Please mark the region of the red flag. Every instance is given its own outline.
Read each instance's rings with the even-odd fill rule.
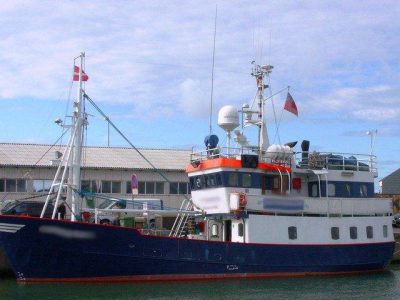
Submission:
[[[74,70],[73,81],[79,81],[79,74],[80,68],[78,66],[74,66]],[[83,71],[82,72],[82,81],[87,81],[89,78],[87,74]]]
[[[284,107],[284,109],[298,116],[298,110],[295,102],[289,92],[288,92]]]

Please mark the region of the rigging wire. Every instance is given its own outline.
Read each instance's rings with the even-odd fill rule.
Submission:
[[[113,122],[109,119],[108,120],[109,123],[115,131],[138,153],[155,171],[158,174],[167,182],[171,184],[171,182],[161,171],[157,169],[151,161],[145,157],[143,153],[125,136]],[[93,100],[85,93],[83,94],[84,98],[88,100],[91,104],[102,116],[104,118],[106,117],[105,113],[101,110]],[[182,195],[185,199],[193,204],[192,200],[184,194]]]
[[[278,133],[278,132],[281,122],[283,115],[284,108],[283,110],[282,108],[280,118],[277,125],[276,130],[274,137],[274,142],[276,137]],[[289,85],[287,88],[287,92],[289,93],[290,87]]]

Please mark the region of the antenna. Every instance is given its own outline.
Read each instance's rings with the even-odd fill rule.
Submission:
[[[214,76],[215,57],[215,53],[216,35],[217,17],[217,3],[216,6],[215,15],[214,32],[213,51],[212,67],[211,86],[210,106],[210,112],[209,129],[209,133],[211,136],[212,132],[212,120],[213,102],[213,94]]]

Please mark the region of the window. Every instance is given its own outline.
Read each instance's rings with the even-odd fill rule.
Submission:
[[[178,194],[178,183],[176,182],[171,182],[170,185],[170,194]],[[196,179],[198,180],[198,185],[200,181],[200,178]],[[198,187],[201,187],[201,183],[200,186]]]
[[[345,183],[344,188],[344,196],[351,196],[351,185],[349,183]]]
[[[338,240],[339,238],[339,227],[331,227],[331,236],[333,240]]]
[[[365,184],[361,184],[360,187],[360,196],[363,197],[367,197],[368,193],[367,185]]]
[[[145,194],[145,182],[143,182],[139,181],[138,184],[138,193],[141,194]]]
[[[47,192],[50,190],[52,182],[52,180],[33,180],[33,192],[39,192],[37,193],[43,192]],[[57,190],[58,192],[58,187],[54,190]]]
[[[16,180],[14,179],[7,179],[6,182],[6,192],[16,192]]]
[[[146,192],[144,193],[149,194],[155,194],[155,183],[153,182],[146,182],[145,187],[146,185]]]
[[[217,224],[213,224],[211,228],[211,236],[214,237],[218,237],[218,226]]]
[[[328,186],[328,196],[330,197],[334,197],[336,195],[335,188],[335,184],[329,183]]]
[[[131,194],[132,193],[131,182],[132,181],[126,181],[126,194]]]
[[[97,190],[97,187],[96,180],[82,180],[81,183],[81,188],[82,192],[93,193],[94,193],[101,192]],[[47,181],[46,179],[45,181]],[[46,183],[45,184],[46,186]]]
[[[121,193],[121,182],[117,181],[112,181],[112,193],[116,193],[119,194]]]
[[[91,192],[91,187],[90,180],[82,180],[81,183],[81,191],[84,192]]]
[[[297,227],[293,226],[289,226],[291,227],[288,227],[288,235],[290,240],[294,240],[297,239]]]
[[[312,183],[311,193],[312,197],[318,197],[319,195],[318,190],[318,186],[315,182],[313,185]]]
[[[384,238],[387,238],[388,236],[388,226],[387,225],[383,225],[383,234]]]
[[[243,223],[239,223],[238,228],[238,235],[239,237],[243,237],[244,233],[244,225]]]
[[[5,181],[6,180],[2,179],[0,181],[0,192],[4,192],[5,191],[4,187],[5,183]]]
[[[6,192],[27,192],[26,181],[27,180],[21,179],[4,179],[6,180],[2,180],[2,188],[0,188],[0,192],[2,190]],[[5,191],[4,188],[4,181],[5,183]]]
[[[186,183],[180,182],[179,185],[179,194],[187,194],[188,192],[188,184]]]
[[[216,176],[216,183],[218,186],[222,186],[222,179],[221,174],[217,173]]]
[[[242,174],[242,186],[246,188],[248,188],[252,186],[252,178],[251,174]]]
[[[373,237],[373,227],[371,226],[367,226],[366,229],[367,238],[370,239],[374,238]]]
[[[188,192],[188,183],[184,182],[171,182],[170,185],[170,194],[187,194]],[[201,180],[201,177],[199,177],[195,180]]]
[[[102,181],[101,184],[101,193],[111,193],[111,181]]]
[[[214,174],[209,174],[211,175],[206,175],[205,178],[205,186],[208,187],[214,187],[215,185],[215,178]]]
[[[352,226],[351,228],[350,226],[350,238],[353,239],[357,239],[357,227]]]
[[[229,173],[228,178],[228,186],[233,187],[234,187],[238,186],[238,174],[236,173]]]
[[[17,192],[25,192],[27,191],[26,186],[26,180],[22,180],[21,179],[17,180]]]
[[[164,194],[164,182],[157,182],[155,183],[156,185],[156,194]]]

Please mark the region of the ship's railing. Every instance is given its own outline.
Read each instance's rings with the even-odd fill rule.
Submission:
[[[293,155],[287,152],[268,152],[264,151],[260,157],[259,154],[259,149],[255,147],[243,148],[238,148],[216,147],[218,148],[209,149],[198,151],[191,153],[191,164],[194,165],[198,164],[202,161],[207,160],[223,157],[223,158],[240,159],[242,155],[254,155],[259,157],[259,161],[274,164],[291,167],[292,163]]]
[[[274,164],[291,167],[297,166],[299,168],[316,170],[321,169],[351,171],[365,171],[375,173],[377,172],[377,160],[375,155],[358,154],[354,153],[320,152],[317,152],[263,152],[260,158],[262,162]],[[222,157],[227,158],[240,159],[241,155],[246,154],[255,155],[259,155],[259,150],[256,148],[234,148],[218,147],[216,148],[199,151],[191,153],[191,165],[197,165],[202,161]]]
[[[350,171],[358,171],[377,172],[377,163],[376,156],[372,155],[349,153],[320,152],[314,152],[299,152],[295,153],[295,161],[298,168],[318,170],[319,169],[335,170]]]

